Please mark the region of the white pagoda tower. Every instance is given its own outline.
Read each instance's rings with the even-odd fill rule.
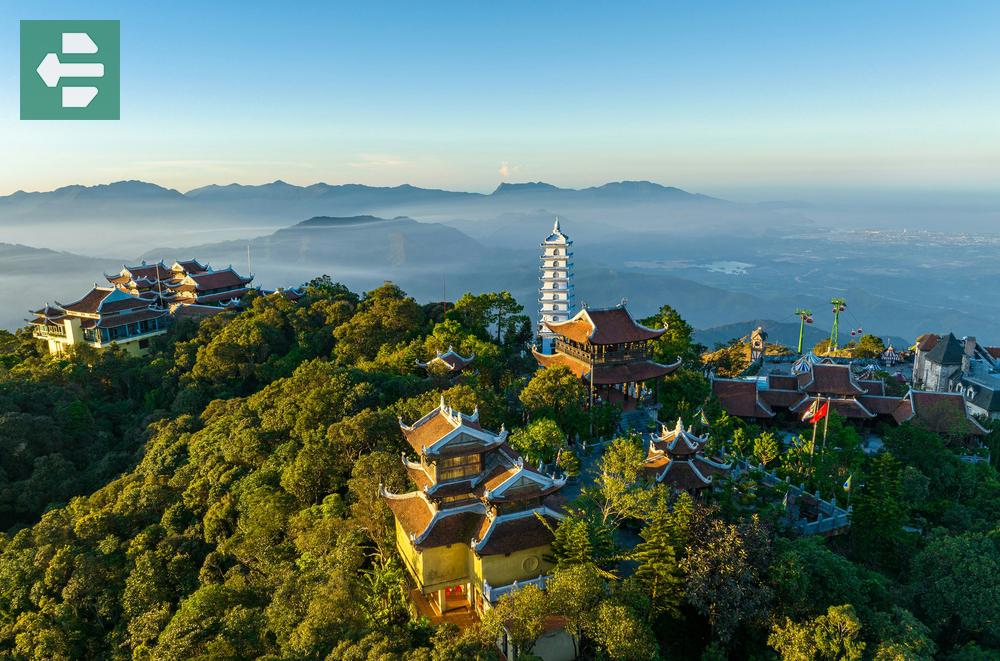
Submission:
[[[551,233],[542,243],[540,289],[539,301],[540,307],[538,333],[542,354],[549,354],[553,352],[554,334],[546,328],[543,322],[564,322],[570,319],[574,307],[573,264],[572,240],[562,233],[557,216]]]

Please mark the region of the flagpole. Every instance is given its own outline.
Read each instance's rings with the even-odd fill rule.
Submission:
[[[828,397],[827,402],[827,410],[824,421],[823,451],[825,452],[825,447],[827,438],[828,426],[830,414],[830,406],[831,398]]]

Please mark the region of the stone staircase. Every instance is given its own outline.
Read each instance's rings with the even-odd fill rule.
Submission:
[[[638,432],[640,433],[656,431],[656,411],[652,409],[639,409],[623,413],[622,417],[619,424],[619,428],[622,433]]]

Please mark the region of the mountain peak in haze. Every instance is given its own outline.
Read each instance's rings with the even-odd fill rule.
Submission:
[[[317,216],[298,223],[293,226],[294,228],[309,227],[337,227],[366,224],[385,221],[385,219],[369,215],[358,215],[360,216],[339,217],[321,216]],[[399,217],[398,220],[412,220],[407,218]]]
[[[40,192],[27,193],[19,191],[10,197],[39,196],[43,195],[59,198],[119,199],[124,198],[184,198],[183,194],[178,191],[155,184],[137,180],[127,180],[89,186],[79,185],[71,185],[58,188],[50,192]]]
[[[511,183],[503,182],[494,190],[493,195],[526,192],[557,192],[563,190],[553,185],[539,181],[537,182]]]

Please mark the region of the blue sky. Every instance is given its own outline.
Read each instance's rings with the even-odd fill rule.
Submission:
[[[1000,172],[1000,2],[721,3],[446,2],[284,3],[200,3],[4,2],[0,15],[0,193],[137,177],[184,190],[208,183],[284,181],[418,185],[488,192],[500,181],[543,180],[573,188],[622,179],[648,179],[703,192],[747,199],[848,190],[923,190],[997,192]],[[122,120],[115,122],[23,122],[18,119],[18,20],[35,18],[120,18],[122,37]]]

